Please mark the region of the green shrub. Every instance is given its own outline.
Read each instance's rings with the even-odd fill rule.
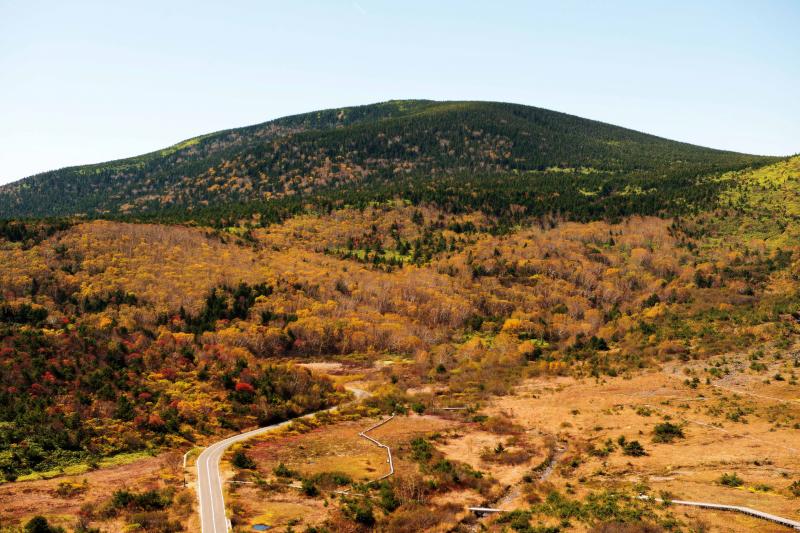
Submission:
[[[307,478],[302,480],[301,491],[305,496],[314,497],[318,495],[319,491],[315,484],[314,484],[313,480]]]
[[[627,442],[623,447],[623,453],[628,456],[637,457],[647,455],[647,454],[644,448],[637,440]]]
[[[351,519],[360,524],[370,527],[375,524],[375,519],[372,507],[368,500],[343,500],[343,513]]]
[[[574,519],[589,524],[612,521],[628,523],[637,523],[647,519],[656,518],[645,503],[627,493],[611,490],[588,493],[583,501],[571,499],[562,495],[556,491],[550,492],[544,502],[532,506],[531,510],[534,514],[541,513],[561,520],[562,524]]]
[[[126,509],[140,511],[149,511],[162,510],[169,506],[172,501],[172,494],[168,491],[151,490],[140,493],[132,492],[125,489],[121,489],[113,493],[111,500],[111,507],[115,509]]]
[[[735,473],[730,474],[726,473],[721,476],[719,481],[721,485],[732,487],[738,487],[743,485],[744,481]]]
[[[85,478],[82,483],[77,483],[73,481],[63,481],[59,483],[55,491],[57,495],[63,498],[69,498],[74,497],[88,490],[88,482]]]
[[[25,524],[24,531],[27,533],[64,533],[64,529],[60,527],[52,526],[48,523],[47,519],[42,516],[35,516]]]
[[[364,525],[369,526],[374,526],[375,520],[372,508],[368,506],[360,506],[356,508],[355,517],[355,521]]]
[[[232,464],[238,468],[243,469],[255,469],[257,465],[244,451],[239,450],[234,453],[232,460]]]
[[[411,441],[412,453],[412,460],[419,462],[429,462],[433,455],[433,447],[424,437],[417,437]]]
[[[318,484],[324,487],[338,487],[348,485],[353,482],[352,478],[348,475],[342,472],[322,472],[313,476],[313,481]],[[291,474],[289,470],[284,467],[283,468]]]
[[[670,443],[679,438],[684,438],[685,436],[682,429],[678,426],[669,422],[665,422],[655,425],[653,432],[653,442],[660,443]]]
[[[291,470],[281,461],[278,466],[273,470],[274,473],[277,477],[290,478],[295,476],[295,472]]]
[[[392,486],[390,483],[383,481],[380,487],[379,494],[379,504],[382,509],[388,513],[390,513],[397,509],[402,504],[395,494]]]
[[[521,510],[514,510],[503,514],[497,519],[497,523],[509,524],[512,529],[516,531],[530,531],[530,521],[532,516],[530,512]]]

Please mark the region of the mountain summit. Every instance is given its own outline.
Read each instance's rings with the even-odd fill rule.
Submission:
[[[125,159],[46,172],[0,187],[0,212],[4,217],[79,216],[152,216],[159,213],[189,213],[236,208],[247,205],[254,209],[298,204],[312,200],[350,204],[396,197],[437,203],[451,209],[476,208],[500,214],[509,212],[512,205],[528,214],[556,210],[582,218],[640,212],[651,213],[704,201],[716,191],[713,181],[700,179],[726,171],[765,164],[777,159],[711,149],[670,140],[571,115],[523,105],[491,102],[405,100],[313,112],[276,119],[265,123],[196,137],[159,151]]]

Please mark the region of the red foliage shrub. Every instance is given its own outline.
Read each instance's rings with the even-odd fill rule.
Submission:
[[[235,390],[238,392],[254,393],[255,391],[254,387],[248,383],[242,382],[238,382],[235,387]]]
[[[148,426],[155,428],[159,428],[164,426],[164,422],[161,416],[157,413],[152,413],[148,419]]]

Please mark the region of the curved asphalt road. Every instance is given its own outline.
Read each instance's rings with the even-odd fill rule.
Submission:
[[[232,444],[246,440],[261,434],[275,430],[286,426],[296,419],[310,417],[322,412],[333,411],[341,406],[334,407],[312,413],[276,424],[232,436],[217,442],[207,447],[199,456],[196,463],[197,471],[196,489],[198,494],[200,518],[202,533],[225,533],[231,528],[226,513],[223,492],[222,479],[219,468],[221,458],[225,452]],[[357,400],[369,396],[368,392],[360,389],[350,388]]]

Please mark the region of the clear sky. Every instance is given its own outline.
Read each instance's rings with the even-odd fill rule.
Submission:
[[[330,0],[326,1],[80,1],[0,0],[0,184],[53,168],[131,156],[157,149],[196,135],[310,110],[407,98],[495,100],[521,103],[562,111],[697,144],[754,153],[784,155],[800,152],[800,0],[646,1],[557,0],[516,2]]]

